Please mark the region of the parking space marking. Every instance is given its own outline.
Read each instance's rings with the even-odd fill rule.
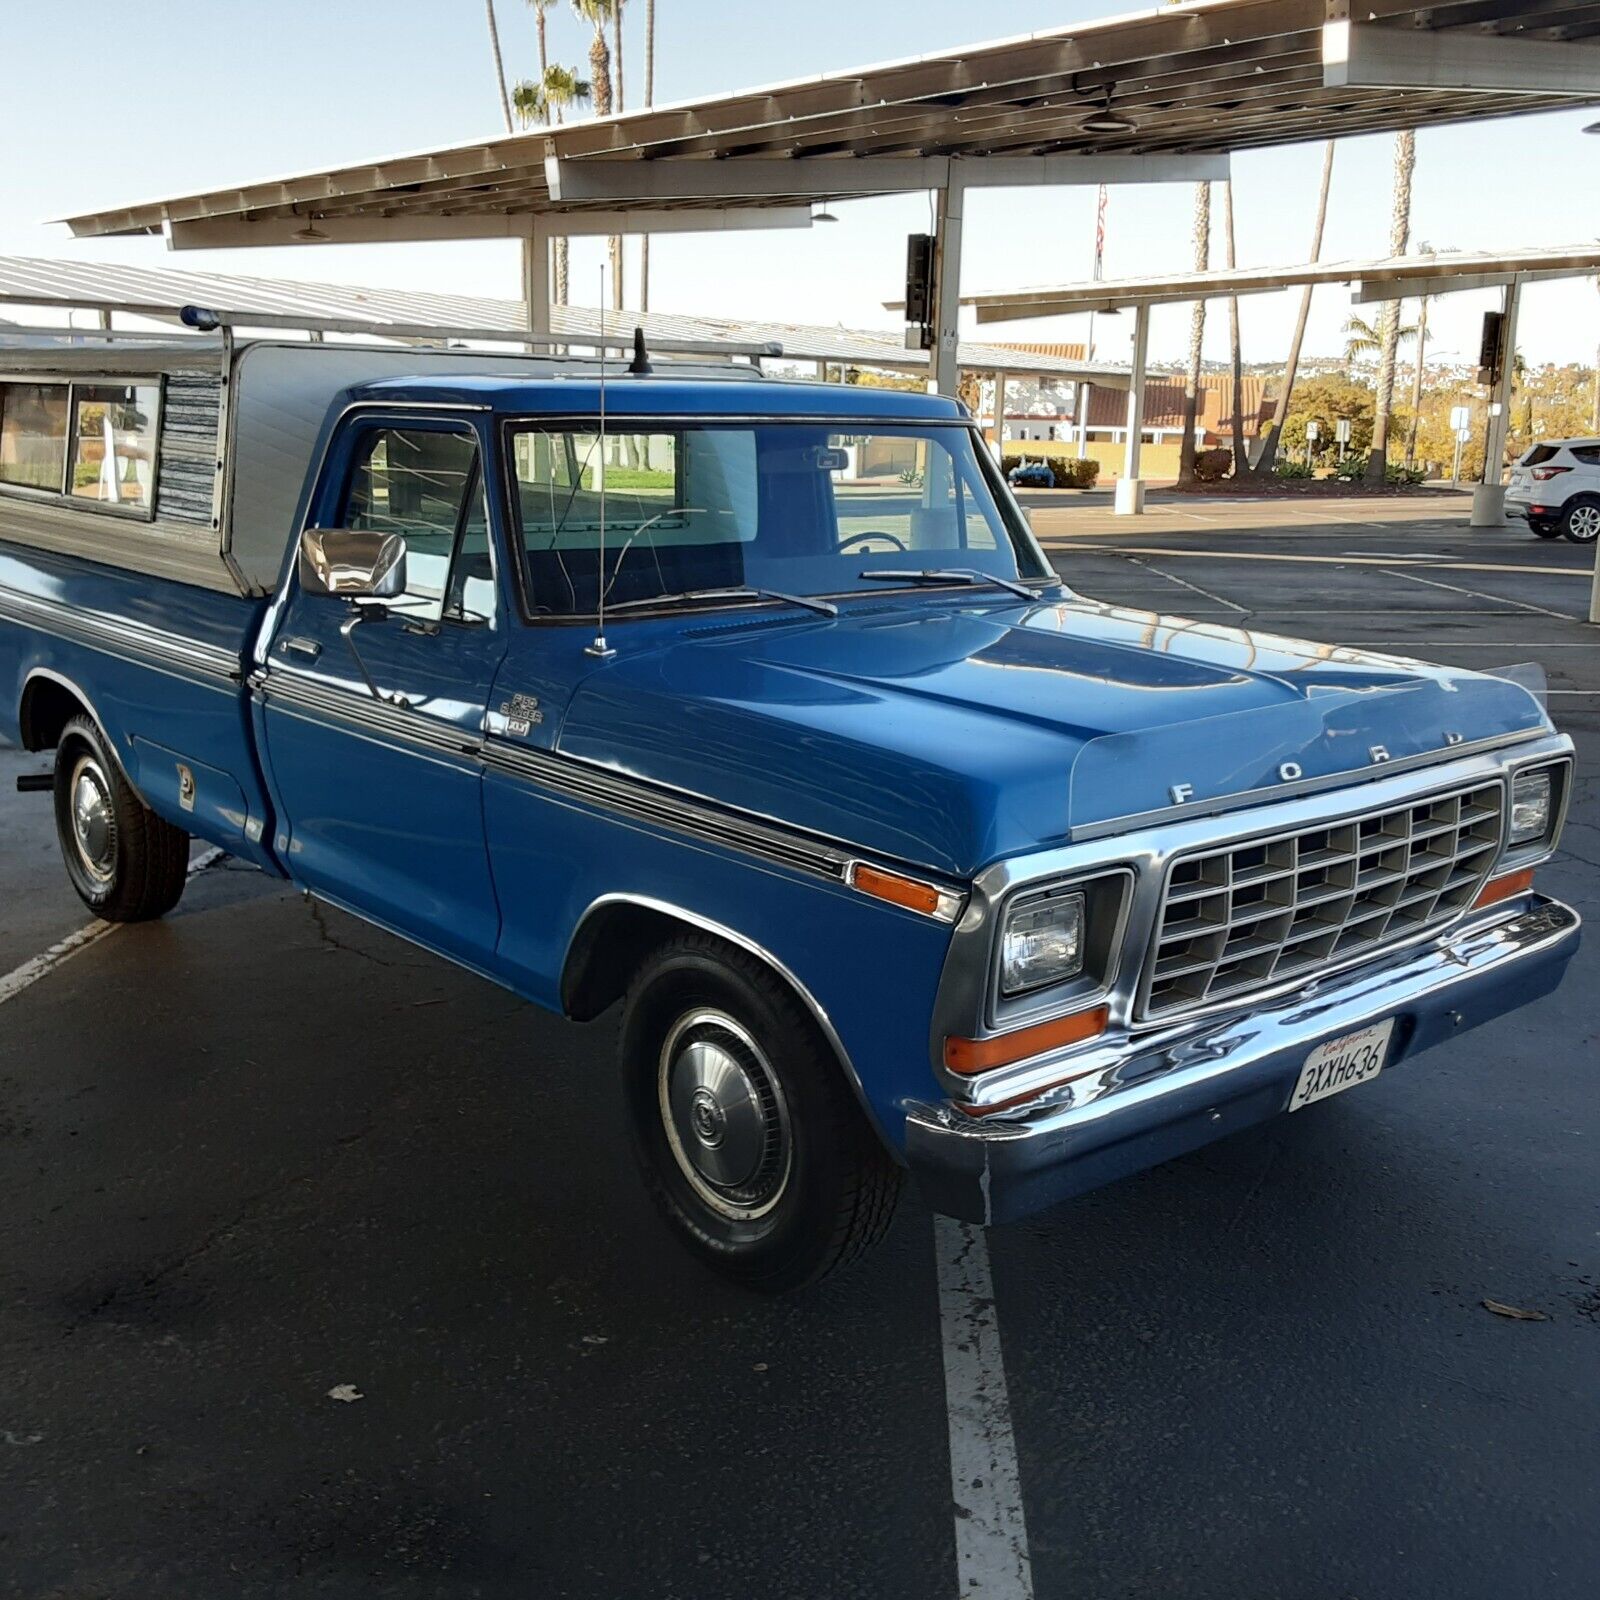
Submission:
[[[0,978],[0,1005],[5,1004],[80,953],[118,930],[125,924],[96,922],[83,927]],[[192,878],[222,859],[225,852],[214,847],[190,862],[187,875]]]
[[[1160,576],[1177,585],[1242,615],[1247,615],[1249,609],[1173,574],[1164,571],[1149,561],[1130,557],[1134,565]]]
[[[116,931],[119,925],[110,923],[95,923],[78,930],[40,955],[30,959],[0,979],[0,1006],[14,998],[77,954]]]
[[[1033,1600],[1032,1572],[986,1234],[984,1229],[941,1216],[934,1218],[946,1392],[960,1600]]]
[[[1416,583],[1478,599],[1507,604],[1519,609],[1566,621],[1580,621],[1580,618],[1508,596],[1488,594],[1438,580],[1420,577],[1413,571],[1396,574]],[[1449,570],[1463,570],[1458,567]],[[1482,570],[1467,568],[1466,570]]]
[[[1080,544],[1079,548],[1087,548],[1101,553],[1226,561],[1271,562],[1402,569],[1422,564],[1413,558],[1356,558],[1341,556],[1226,551],[1106,544],[1086,546]],[[1434,564],[1452,571],[1570,576],[1592,581],[1593,573],[1590,569],[1451,561],[1442,561]],[[1048,547],[1054,535],[1045,535],[1040,540]]]

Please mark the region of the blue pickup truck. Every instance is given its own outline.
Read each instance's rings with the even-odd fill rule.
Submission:
[[[189,839],[199,838],[581,1023],[621,1008],[620,1059],[643,1178],[678,1237],[724,1274],[767,1291],[808,1283],[881,1237],[908,1172],[939,1211],[981,1223],[1016,1218],[1359,1083],[1553,989],[1578,945],[1579,918],[1534,888],[1534,870],[1554,851],[1572,781],[1571,746],[1518,682],[1103,604],[1072,591],[1050,566],[963,408],[938,397],[777,381],[735,366],[646,360],[607,378],[590,361],[236,340],[220,337],[20,339],[0,366],[0,733],[54,756],[53,796],[66,872],[90,911],[113,921],[160,917],[183,893]]]

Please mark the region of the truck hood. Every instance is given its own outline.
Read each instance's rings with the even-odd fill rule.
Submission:
[[[1381,764],[1436,755],[1549,726],[1533,694],[1503,679],[1074,599],[1045,605],[922,596],[846,606],[837,619],[724,617],[629,627],[618,656],[580,684],[557,734],[560,751],[892,858],[965,877],[991,862],[1184,802],[1225,804],[1301,777],[1375,776]]]

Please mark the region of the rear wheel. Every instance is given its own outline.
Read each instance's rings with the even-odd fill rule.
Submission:
[[[622,1055],[635,1149],[647,1187],[675,1234],[704,1262],[741,1285],[774,1294],[799,1288],[856,1258],[883,1236],[893,1215],[902,1177],[862,1112],[829,1045],[790,989],[753,956],[708,935],[687,933],[661,947],[645,965],[629,993],[623,1027]]]
[[[1585,496],[1570,502],[1563,512],[1559,531],[1569,541],[1580,544],[1592,544],[1600,537],[1600,497]]]
[[[1551,540],[1561,536],[1562,530],[1558,524],[1547,521],[1530,519],[1529,526],[1532,533],[1540,539]]]
[[[127,782],[96,724],[82,715],[69,721],[58,744],[54,777],[54,800],[58,836],[68,876],[80,898],[95,916],[110,922],[149,921],[176,906],[186,884],[189,836],[149,810]]]

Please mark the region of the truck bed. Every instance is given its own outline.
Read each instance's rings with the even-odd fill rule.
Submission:
[[[0,541],[0,731],[31,749],[51,748],[75,700],[87,707],[104,729],[117,730],[116,753],[130,782],[151,808],[188,832],[271,870],[271,815],[250,729],[250,708],[244,684],[250,650],[267,603]]]

